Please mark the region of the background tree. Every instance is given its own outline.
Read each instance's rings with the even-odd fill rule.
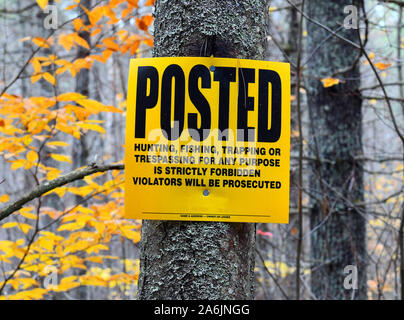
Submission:
[[[358,268],[358,291],[354,294],[355,298],[366,299],[366,223],[364,207],[357,204],[363,203],[363,164],[358,158],[363,154],[362,143],[362,101],[359,90],[360,83],[359,61],[362,51],[340,38],[330,37],[328,30],[308,21],[307,30],[308,36],[307,49],[310,59],[307,66],[308,70],[307,89],[310,121],[309,153],[316,159],[311,164],[310,191],[311,254],[312,260],[311,277],[312,291],[319,298],[349,299],[351,292],[344,288],[344,268],[350,264]],[[346,29],[342,23],[346,16],[343,9],[351,1],[308,1],[306,6],[307,16],[332,30],[340,29],[338,34],[358,45],[358,33],[357,29]],[[331,78],[338,74],[341,84],[329,87],[323,85],[318,79]],[[356,8],[362,8],[362,1],[353,1]],[[325,44],[319,47],[320,42]]]

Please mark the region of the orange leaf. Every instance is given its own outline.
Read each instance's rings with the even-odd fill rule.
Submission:
[[[144,43],[150,47],[153,47],[153,39],[148,39],[144,40]]]
[[[72,34],[62,34],[59,36],[58,43],[63,46],[65,50],[69,51],[73,45],[74,43],[74,41],[72,37]]]
[[[339,84],[340,80],[339,79],[331,78],[325,78],[321,79],[322,82],[324,87],[326,88],[329,87]]]
[[[118,51],[119,49],[119,45],[115,43],[115,42],[108,38],[109,39],[104,39],[103,42],[107,48],[108,49],[114,51]]]
[[[46,40],[40,37],[36,37],[32,39],[32,42],[38,46],[40,47],[49,48],[49,46],[46,41]]]
[[[387,64],[379,62],[380,63],[375,63],[374,66],[380,70],[384,70],[391,66],[393,64],[389,63]]]
[[[79,18],[75,18],[77,19],[74,19],[72,23],[74,28],[75,28],[76,31],[79,31],[81,28],[82,27],[84,26],[83,21],[83,20]]]
[[[127,0],[128,4],[130,4],[130,5],[135,7],[138,8],[138,0]]]
[[[87,49],[90,49],[90,47],[87,41],[79,36],[76,32],[73,37],[74,37],[74,41],[79,45]]]
[[[34,69],[34,73],[37,74],[41,72],[41,65],[40,61],[36,58],[32,59],[32,62],[31,62]]]
[[[42,76],[40,74],[38,75],[31,76],[31,83],[34,83],[41,79]]]
[[[154,18],[150,15],[145,15],[147,16],[144,16],[140,19],[137,18],[136,21],[136,25],[137,23],[138,28],[144,31],[147,31],[148,28],[151,24]]]

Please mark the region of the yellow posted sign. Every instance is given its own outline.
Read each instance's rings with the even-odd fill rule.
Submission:
[[[132,59],[130,65],[127,108],[125,160],[125,217],[141,219],[288,223],[289,213],[290,104],[290,65],[285,63],[221,58],[204,58],[183,57],[179,58],[162,58]]]

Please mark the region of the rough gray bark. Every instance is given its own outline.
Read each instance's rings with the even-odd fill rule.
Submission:
[[[308,54],[315,52],[308,65],[309,78],[307,82],[310,120],[310,149],[314,157],[332,160],[333,163],[314,161],[311,167],[311,178],[310,182],[311,202],[310,222],[311,226],[312,292],[320,299],[352,299],[352,290],[344,289],[344,268],[348,265],[356,265],[358,272],[358,289],[354,294],[354,299],[366,299],[366,224],[362,215],[365,208],[354,205],[363,201],[363,169],[361,161],[354,159],[362,154],[361,97],[358,89],[360,85],[360,76],[358,64],[354,65],[360,51],[346,42],[331,36],[327,31],[312,23],[308,23]],[[309,17],[334,30],[339,29],[338,33],[353,42],[358,43],[358,30],[341,28],[345,18],[344,6],[351,5],[352,1],[333,1],[312,0],[307,2],[306,12]],[[335,86],[324,88],[319,79],[332,76],[337,70],[348,69],[353,66],[351,70],[337,76],[345,81]],[[363,1],[355,0],[354,5],[360,6]]]
[[[142,228],[139,287],[138,299],[254,299],[255,230],[255,224],[207,222],[172,222],[144,220]],[[255,59],[262,59],[265,49],[266,15],[268,11],[266,1],[262,0],[196,0],[192,1],[166,0],[158,0],[155,7],[154,42],[153,55],[157,57],[166,56],[200,56],[231,57]]]

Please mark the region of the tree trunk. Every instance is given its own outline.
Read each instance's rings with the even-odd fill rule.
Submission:
[[[255,236],[255,224],[242,223],[155,221],[144,219],[142,230],[138,299],[253,299],[254,295]],[[266,16],[268,11],[266,0],[196,0],[192,1],[166,0],[157,0],[155,9],[154,38],[153,56],[157,57],[168,56],[206,56],[262,59],[265,49]]]
[[[311,228],[312,292],[320,299],[366,299],[366,224],[363,216],[364,208],[354,204],[363,202],[363,164],[354,158],[362,153],[361,106],[362,102],[359,90],[360,82],[359,66],[357,59],[360,52],[348,43],[333,36],[323,28],[308,21],[308,45],[307,52],[309,61],[307,82],[310,122],[311,123],[309,145],[311,154],[319,160],[312,163],[311,168],[310,188],[311,204],[310,220]],[[341,27],[346,16],[343,9],[347,5],[352,5],[352,1],[339,1],[307,0],[306,12],[308,16],[333,30],[353,42],[358,43],[358,30]],[[344,274],[344,268],[349,265],[357,266],[358,275],[358,289],[353,292],[344,288],[344,280],[349,274]],[[344,80],[336,86],[324,88],[319,79],[331,77],[336,71],[342,69],[346,71],[334,77]],[[358,11],[362,1],[355,0]],[[332,162],[324,162],[319,159],[326,159]]]

